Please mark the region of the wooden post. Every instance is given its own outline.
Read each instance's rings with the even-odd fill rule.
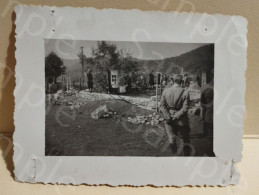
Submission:
[[[69,88],[71,91],[71,78],[69,74]]]
[[[68,76],[66,76],[66,91],[68,91]]]
[[[64,75],[62,75],[62,91],[64,94]]]
[[[82,78],[82,85],[81,88],[82,86],[81,90],[84,89],[84,57],[83,50],[83,46],[81,46],[81,58],[82,72],[82,76],[81,74]]]
[[[158,84],[156,82],[156,110],[158,113]]]
[[[162,83],[160,81],[160,94],[159,94],[161,98],[162,94]]]

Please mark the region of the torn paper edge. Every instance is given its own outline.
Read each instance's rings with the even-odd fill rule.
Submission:
[[[17,167],[19,160],[24,161],[23,156],[19,154],[18,150],[22,148],[23,142],[27,140],[20,137],[23,132],[21,131],[29,131],[31,130],[21,128],[20,125],[16,126],[17,122],[16,117],[19,117],[19,113],[17,111],[17,104],[19,100],[17,97],[17,93],[19,92],[19,88],[16,86],[14,93],[15,99],[15,111],[14,115],[15,127],[20,129],[15,131],[14,136],[15,147],[14,152],[15,172],[17,180],[24,182],[39,182],[50,183],[79,184],[87,183],[91,185],[100,184],[106,184],[114,186],[123,185],[131,185],[135,186],[152,185],[159,186],[170,185],[177,186],[192,185],[219,185],[224,186],[230,184],[236,184],[239,177],[237,173],[234,168],[235,163],[240,161],[241,157],[241,152],[237,150],[237,155],[236,160],[231,159],[223,160],[226,159],[216,152],[216,157],[220,159],[221,163],[226,165],[226,175],[230,175],[232,179],[228,180],[226,178],[213,184],[209,183],[198,184],[199,182],[196,184],[193,181],[193,184],[187,182],[186,184],[179,184],[172,180],[172,182],[168,181],[161,184],[155,182],[149,183],[141,182],[143,183],[138,184],[134,182],[130,183],[116,182],[112,181],[112,182],[107,181],[105,182],[101,181],[91,182],[90,179],[85,179],[85,181],[75,182],[60,182],[56,180],[47,181],[34,179],[36,178],[36,162],[37,157],[32,154],[31,161],[32,170],[30,176],[25,178],[19,176],[19,172],[21,172],[21,168],[17,169]],[[107,9],[97,10],[92,8],[73,8],[65,7],[65,9],[72,9],[74,13],[78,9],[82,11],[92,11],[98,14],[104,11],[108,12],[120,14],[119,12],[130,12],[133,14],[149,14],[158,14],[158,13],[162,15],[167,14],[176,14],[172,12],[167,13],[154,11],[147,11],[143,12],[138,10],[128,10],[124,11],[112,9]],[[231,19],[238,32],[244,34],[242,27],[247,27],[247,22],[244,18],[237,16],[231,16]],[[16,80],[16,85],[18,85],[17,78],[20,74],[20,72],[22,76],[22,69],[25,68],[18,64],[22,61],[18,57],[15,76]],[[16,9],[16,14],[19,7],[23,7],[27,10],[32,9],[37,9],[40,7],[25,6],[27,7],[19,6]],[[237,21],[232,19],[238,17],[243,19],[243,23],[241,24]],[[179,16],[183,16],[187,17],[190,16],[186,13],[176,13],[178,17]],[[16,58],[21,51],[21,47],[19,51],[16,49],[15,54]],[[226,16],[216,14],[215,17],[221,17],[225,18]],[[50,160],[44,156],[39,156],[46,161]],[[54,8],[45,6],[41,9],[49,9]],[[194,14],[192,15],[201,16],[205,14]],[[242,132],[240,135],[240,143],[241,145]],[[247,63],[243,64],[243,68],[246,69],[246,64]],[[64,157],[56,157],[61,160],[62,161]],[[53,7],[58,10],[64,8],[59,8]],[[153,157],[149,159],[151,162]],[[16,42],[16,47],[17,49],[17,40]],[[244,94],[242,94],[243,98],[244,100]],[[141,156],[139,160],[143,159]],[[83,158],[89,158],[87,157],[80,157]],[[215,67],[217,66],[215,62]],[[245,75],[245,70],[243,74]],[[25,153],[27,151],[22,151]],[[244,113],[241,114],[244,116]],[[17,19],[16,24],[17,26]],[[175,159],[178,160],[179,158]],[[246,37],[246,31],[245,34]],[[242,81],[245,82],[245,80]],[[231,163],[228,162],[231,161]]]

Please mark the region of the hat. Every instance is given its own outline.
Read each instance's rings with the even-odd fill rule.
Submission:
[[[182,75],[175,75],[173,79],[174,79],[174,82],[179,83],[181,83],[182,79]]]

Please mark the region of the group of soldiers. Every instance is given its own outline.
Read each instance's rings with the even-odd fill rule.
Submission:
[[[184,80],[181,75],[177,75],[172,79],[173,83],[171,87],[165,88],[162,94],[161,99],[160,110],[166,119],[165,128],[170,143],[170,147],[174,155],[179,155],[182,151],[185,157],[193,154],[191,152],[192,147],[190,144],[190,127],[188,114],[188,110],[190,103],[190,93],[188,89],[183,85]],[[213,78],[212,81],[207,84],[203,85],[201,89],[201,99],[203,127],[203,136],[206,137],[208,133],[213,131]]]
[[[164,73],[163,73],[157,78],[158,84],[159,84],[164,88],[168,85],[172,85],[174,81],[174,76],[168,76]],[[152,70],[149,74],[149,87],[153,89],[156,83],[155,81],[155,77],[153,72]],[[184,88],[189,86],[190,82],[187,74],[183,74],[185,75],[180,79],[182,79],[181,84],[182,87]],[[197,75],[196,74],[195,79],[200,87],[201,84],[201,81],[199,75]]]

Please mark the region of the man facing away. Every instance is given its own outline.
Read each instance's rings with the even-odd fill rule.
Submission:
[[[173,86],[164,90],[161,99],[161,104],[160,109],[166,119],[165,128],[167,134],[169,139],[171,151],[175,154],[179,154],[182,148],[185,156],[190,155],[189,145],[190,141],[189,134],[190,131],[188,114],[187,113],[190,100],[189,91],[185,90],[181,87],[182,78],[181,74],[174,77],[174,82]],[[179,146],[180,138],[181,137],[184,144]]]
[[[154,89],[154,83],[155,85],[154,78],[153,70],[152,70],[149,75],[149,85],[151,89]]]
[[[90,93],[92,93],[93,89],[93,76],[91,70],[88,70],[87,77],[88,88]]]
[[[206,137],[209,135],[213,135],[213,100],[214,94],[213,87],[214,89],[213,71],[212,74],[209,74],[211,78],[211,81],[208,83],[203,85],[201,89],[201,102],[202,110],[203,128],[203,136]]]

